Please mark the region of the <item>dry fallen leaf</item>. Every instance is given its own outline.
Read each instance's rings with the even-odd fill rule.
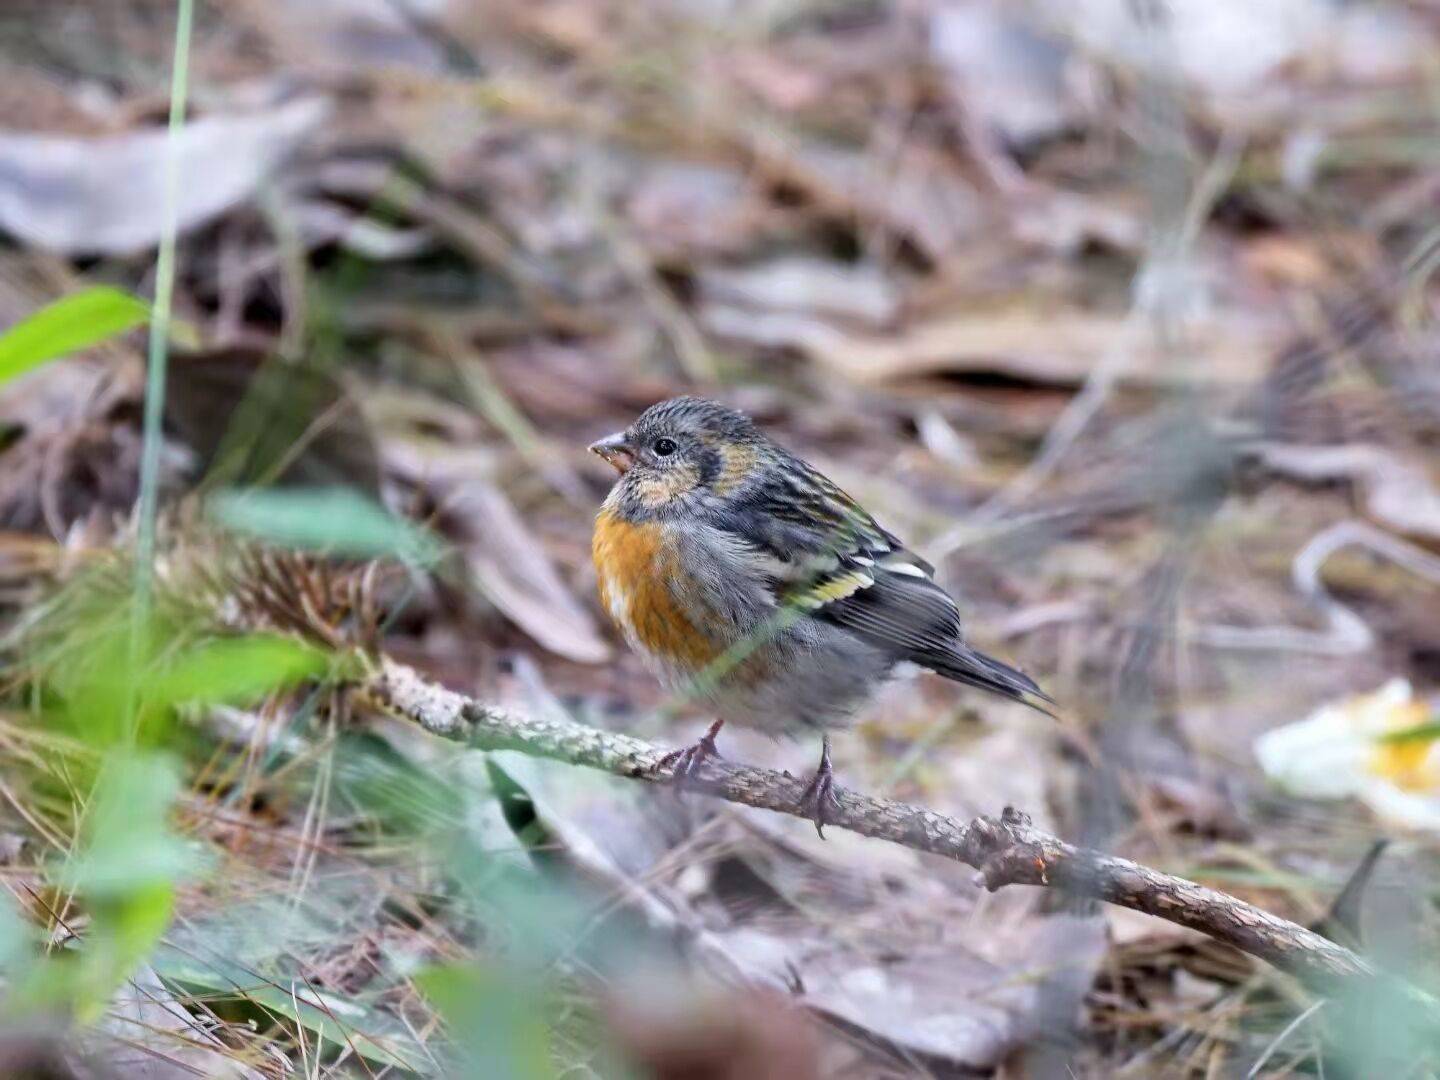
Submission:
[[[0,227],[30,245],[62,253],[123,254],[140,252],[158,243],[167,209],[166,178],[170,152],[166,130],[153,128],[94,138],[0,132]],[[174,209],[181,232],[209,221],[251,198],[330,112],[328,102],[314,97],[298,99],[266,111],[205,117],[186,124],[175,143],[175,168],[181,179]]]
[[[1440,537],[1440,489],[1430,471],[1418,462],[1405,459],[1381,447],[1368,445],[1309,446],[1274,443],[1259,447],[1258,452],[1266,466],[1283,474],[1310,482],[1348,479],[1361,488],[1368,513],[1384,526],[1410,536]]]
[[[1128,336],[1124,314],[1022,311],[941,316],[889,334],[851,334],[825,319],[795,312],[753,312],[724,304],[707,304],[700,309],[701,322],[715,334],[770,348],[795,347],[846,378],[862,383],[949,372],[993,372],[1041,382],[1070,385],[1083,384],[1095,369],[1096,359],[1109,353]],[[1253,379],[1267,350],[1266,328],[1240,320],[1228,320],[1197,329],[1189,355],[1178,356],[1151,335],[1141,335],[1122,369],[1122,378],[1141,383],[1164,383],[1192,376],[1208,382],[1239,383]]]
[[[841,144],[791,140],[777,154],[776,165],[792,174],[822,204],[878,222],[912,242],[931,259],[939,263],[958,254],[966,243],[973,240],[984,220],[984,207],[978,191],[940,155],[918,144],[905,143],[896,155],[882,160],[870,153]]]
[[[948,78],[951,95],[958,106],[992,127],[1010,143],[1018,145],[1055,135],[1082,117],[1083,104],[1067,84],[1066,69],[1073,57],[1058,38],[1044,36],[1008,6],[979,3],[951,3],[938,4],[929,23],[929,45],[932,56]]]
[[[818,936],[806,925],[749,926],[720,935],[730,954],[756,975],[781,982],[798,979],[801,1002],[901,1048],[973,1068],[993,1068],[1043,1024],[1049,1013],[1042,996],[1049,981],[1067,984],[1074,1009],[1080,1004],[1072,988],[1087,989],[1106,946],[1102,921],[1056,915],[1025,924],[1032,948],[1022,950],[1014,937],[1013,961],[1004,965],[988,962],[953,940],[930,948],[887,944],[877,931],[856,938],[864,947],[853,947],[841,939]]]
[[[442,519],[455,538],[476,588],[502,613],[544,647],[558,655],[582,663],[602,663],[611,657],[612,649],[599,632],[589,611],[579,603],[506,496],[485,477],[474,461],[452,452],[435,453],[419,440],[389,438],[381,446],[386,467],[410,482],[429,489],[442,510]]]
[[[123,985],[93,1033],[82,1038],[80,1058],[85,1059],[86,1075],[91,1058],[134,1080],[182,1080],[200,1075],[221,1080],[259,1080],[261,1073],[227,1054],[226,1048],[202,1021],[185,1009],[151,966],[145,964]]]
[[[1244,0],[1175,0],[1168,5],[1163,43],[1140,10],[1122,0],[1087,0],[1078,4],[1048,1],[1043,14],[1076,40],[1112,62],[1143,72],[1158,62],[1159,50],[1165,48],[1166,63],[1201,97],[1224,107],[1226,118],[1244,118],[1267,81],[1286,63],[1296,58],[1334,29],[1335,9],[1323,0],[1275,0],[1259,7]]]
[[[466,535],[464,543],[465,559],[480,590],[507,616],[543,646],[558,654],[581,663],[602,663],[610,658],[612,650],[600,635],[589,612],[579,604],[504,494],[493,486],[473,480],[455,489],[445,503],[446,514],[458,522]]]
[[[702,269],[699,276],[701,295],[707,300],[775,311],[795,310],[853,320],[876,327],[889,323],[899,311],[900,299],[895,284],[878,269],[801,256],[780,258],[739,268],[719,267]]]

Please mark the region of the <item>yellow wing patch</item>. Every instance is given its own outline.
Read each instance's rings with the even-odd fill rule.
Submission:
[[[867,570],[858,569],[827,578],[810,587],[799,590],[790,597],[790,603],[809,610],[815,610],[827,604],[845,599],[874,584],[874,578]]]

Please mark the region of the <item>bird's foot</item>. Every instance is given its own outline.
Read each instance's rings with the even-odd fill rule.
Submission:
[[[710,758],[723,758],[716,743],[716,737],[724,724],[724,720],[716,720],[698,740],[687,746],[670,751],[661,757],[652,770],[658,774],[673,766],[671,782],[677,785],[683,785],[693,778],[701,766]]]
[[[834,791],[834,782],[828,735],[823,737],[821,760],[813,777],[800,798],[799,807],[814,821],[819,837],[824,840],[823,827],[831,821],[830,812],[840,806]]]

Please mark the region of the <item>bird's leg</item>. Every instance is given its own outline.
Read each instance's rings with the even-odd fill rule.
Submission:
[[[723,757],[716,744],[716,737],[723,726],[724,720],[716,719],[703,735],[691,745],[667,752],[655,765],[654,771],[659,772],[670,766],[674,766],[672,782],[682,784],[690,779],[707,759]]]
[[[833,808],[838,808],[838,800],[834,792],[833,770],[831,760],[829,735],[822,735],[822,752],[820,762],[814,775],[801,797],[799,807],[810,815],[816,826],[818,835],[823,839],[823,827],[828,821],[827,812]]]

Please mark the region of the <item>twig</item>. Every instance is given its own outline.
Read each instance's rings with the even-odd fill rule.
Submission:
[[[1297,591],[1322,613],[1329,625],[1323,632],[1288,626],[1245,627],[1211,623],[1188,630],[1188,636],[1213,647],[1234,649],[1302,651],[1324,655],[1352,655],[1373,647],[1375,632],[1354,610],[1334,598],[1320,577],[1324,565],[1333,554],[1347,546],[1360,546],[1386,558],[1414,574],[1433,582],[1440,582],[1440,559],[1417,545],[1401,539],[1358,519],[1334,523],[1312,537],[1295,557],[1290,575]]]
[[[1352,980],[1380,978],[1374,967],[1356,953],[1309,930],[1214,889],[1116,857],[1076,847],[1032,827],[1027,816],[1008,808],[998,820],[984,816],[964,823],[917,806],[872,797],[836,787],[837,802],[828,824],[957,860],[980,870],[985,887],[992,891],[1009,884],[1047,885],[1136,910],[1197,930],[1290,973],[1319,991],[1333,991]],[[659,767],[664,750],[639,739],[562,719],[534,718],[494,708],[429,682],[410,668],[382,658],[378,672],[363,685],[364,695],[381,707],[414,722],[434,734],[488,750],[508,749],[648,781],[668,781],[669,769]],[[804,781],[789,774],[708,759],[693,780],[698,790],[736,803],[800,816]],[[1424,999],[1418,990],[1407,993],[1415,1001]]]

